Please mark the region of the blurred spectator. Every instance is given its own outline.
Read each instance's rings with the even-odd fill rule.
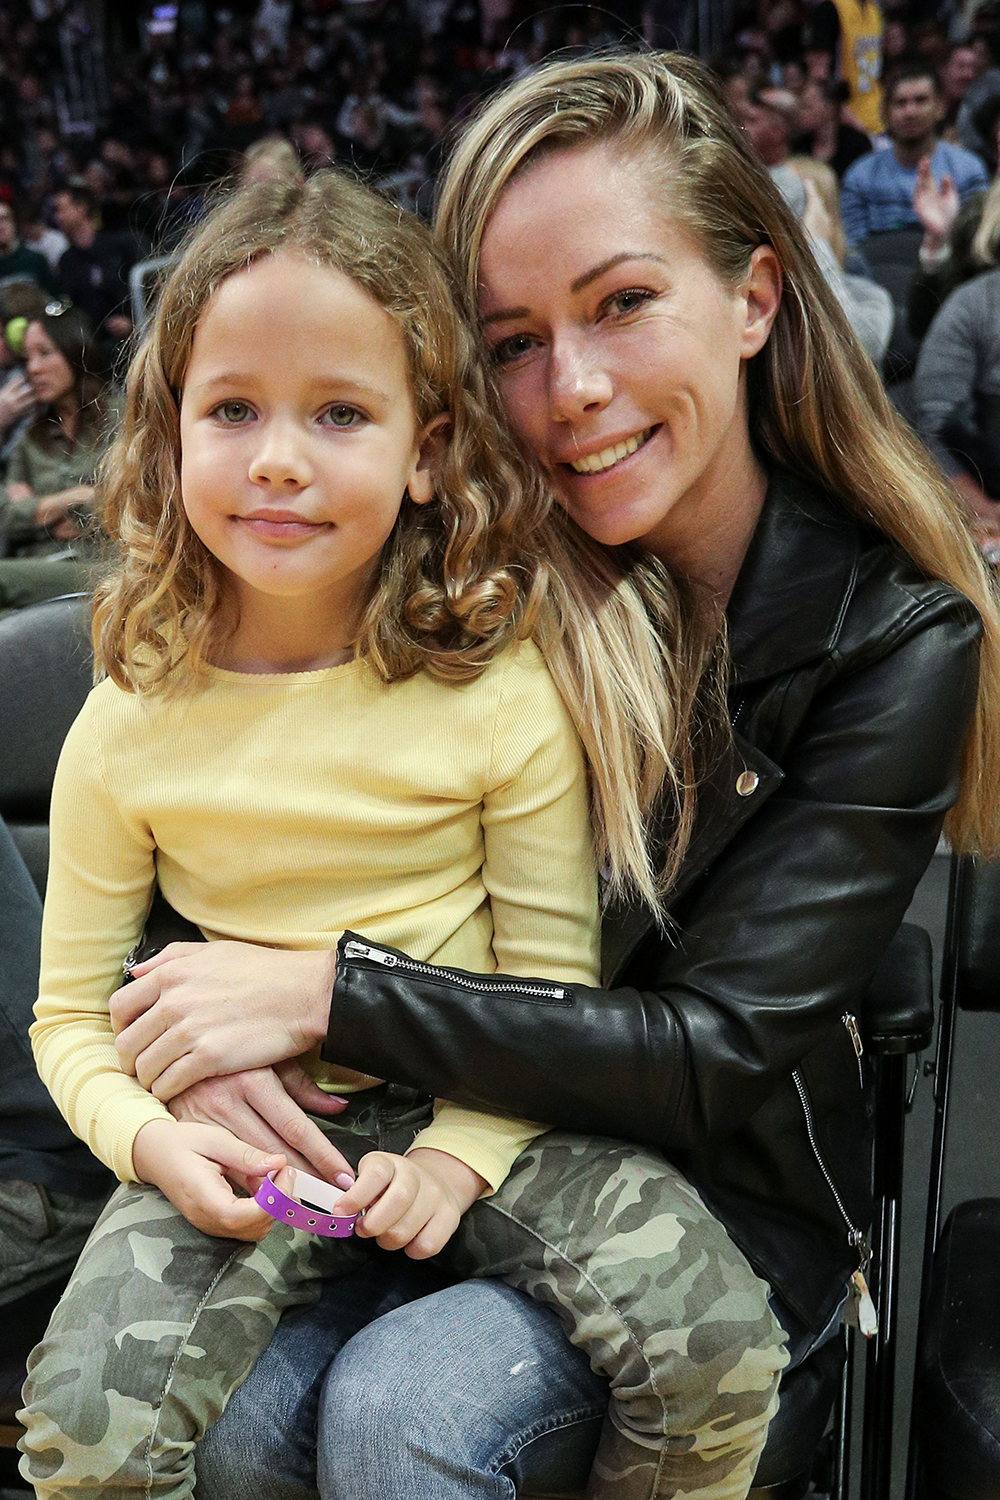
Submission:
[[[7,461],[16,442],[37,414],[37,404],[33,390],[27,378],[23,361],[23,338],[29,321],[41,314],[48,299],[46,293],[33,282],[13,282],[0,289],[0,481],[6,472]]]
[[[20,238],[13,203],[0,198],[0,285],[9,281],[29,281],[35,283],[50,293],[56,293],[56,283],[48,262],[42,254],[26,245]]]
[[[252,144],[244,154],[240,172],[241,179],[244,183],[273,180],[279,181],[296,177],[301,171],[298,157],[292,144],[280,136],[268,136]]]
[[[103,355],[85,313],[56,302],[29,323],[24,335],[24,356],[27,375],[40,412],[14,444],[8,461],[6,483],[0,489],[0,523],[9,556],[0,561],[0,610],[15,608],[92,585],[102,550],[93,514],[94,480],[109,410]]]
[[[21,212],[21,238],[26,245],[44,256],[53,274],[57,271],[58,263],[62,255],[69,246],[69,242],[65,235],[47,223],[37,200],[29,199],[24,202]]]
[[[810,80],[805,83],[799,96],[796,122],[798,134],[795,140],[795,149],[798,154],[810,156],[828,165],[839,180],[852,163],[872,149],[871,139],[864,132],[843,122],[840,112],[848,97],[848,86],[844,80]]]
[[[7,826],[0,822],[0,889],[4,893],[0,923],[0,1100],[0,1305],[7,1304],[35,1289],[69,1273],[114,1182],[82,1142],[73,1137],[38,1077],[27,1035],[38,987],[41,900]]]
[[[944,108],[943,126],[942,133],[947,140],[958,141],[957,121],[960,108],[971,86],[978,81],[984,70],[979,50],[969,43],[957,43],[950,47],[940,75]]]
[[[784,89],[767,87],[754,89],[745,100],[737,106],[737,114],[744,129],[767,166],[773,168],[786,161],[790,153],[790,144],[796,117],[797,103],[794,94]]]
[[[923,343],[917,367],[915,390],[919,430],[978,520],[986,546],[995,545],[1000,535],[1000,294],[1000,270],[994,269],[957,288],[938,312]]]
[[[988,184],[987,172],[981,160],[957,145],[937,139],[937,128],[943,116],[944,106],[937,75],[930,65],[917,62],[903,65],[887,80],[885,102],[887,132],[892,146],[860,158],[846,171],[842,186],[842,214],[849,243],[856,244],[872,233],[919,223],[913,200],[919,162],[928,157],[932,176],[938,182],[948,176],[960,198]]]
[[[860,343],[876,365],[881,366],[893,330],[894,309],[890,294],[865,276],[849,273],[844,268],[846,245],[839,209],[837,181],[830,167],[809,157],[792,157],[786,164],[772,173],[781,190],[805,229],[820,268]],[[791,189],[788,178],[793,178],[799,190]]]
[[[820,0],[809,13],[804,42],[813,78],[838,77],[847,82],[849,107],[854,123],[872,136],[881,129],[882,12],[875,0]]]
[[[91,190],[71,183],[54,194],[53,206],[57,223],[70,242],[59,263],[58,274],[63,288],[75,305],[86,313],[96,331],[112,346],[126,338],[131,330],[128,278],[132,265],[140,258],[139,249],[130,235],[108,231],[102,227],[101,216]]]

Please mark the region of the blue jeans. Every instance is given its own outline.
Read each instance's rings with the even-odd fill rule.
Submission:
[[[248,1476],[257,1500],[425,1500],[513,1499],[517,1487],[579,1489],[586,1483],[608,1402],[608,1384],[592,1372],[586,1356],[569,1343],[555,1315],[498,1280],[472,1280],[432,1291],[434,1270],[396,1256],[373,1276],[367,1273],[339,1283],[328,1283],[317,1307],[283,1317],[271,1344],[197,1451],[198,1496],[219,1500],[246,1500]]]
[[[285,1315],[270,1346],[197,1450],[198,1494],[216,1500],[245,1500],[247,1475],[252,1475],[256,1500],[450,1500],[512,1500],[517,1491],[571,1492],[585,1488],[608,1402],[608,1388],[550,1312],[498,1280],[473,1280],[443,1287],[433,1268],[396,1255],[348,1280],[326,1284],[318,1306]],[[789,1319],[791,1363],[796,1364],[827,1335],[812,1335]]]

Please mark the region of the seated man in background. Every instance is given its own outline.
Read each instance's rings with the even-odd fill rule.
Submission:
[[[110,1175],[70,1131],[38,1078],[27,1034],[37,993],[41,906],[39,895],[6,826],[0,821],[0,1305],[7,1304],[37,1288],[68,1275],[113,1185]]]
[[[57,292],[57,282],[44,255],[28,246],[21,240],[14,202],[0,193],[0,285],[10,281],[32,281],[51,296]]]
[[[937,183],[949,178],[961,199],[989,184],[984,162],[958,145],[938,139],[938,128],[944,116],[945,105],[937,75],[931,64],[916,62],[899,66],[886,82],[884,96],[885,123],[890,146],[861,156],[847,169],[842,182],[841,210],[848,243],[856,245],[872,233],[915,225],[919,222],[913,202],[919,164],[927,157],[931,172]]]

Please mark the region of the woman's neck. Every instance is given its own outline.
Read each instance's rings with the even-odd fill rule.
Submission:
[[[722,451],[699,481],[681,498],[655,532],[644,539],[645,545],[675,572],[684,576],[701,589],[713,608],[724,610],[754,534],[766,494],[767,476],[747,439],[737,444],[734,452]]]
[[[71,390],[54,403],[55,414],[64,435],[70,444],[74,443],[78,433],[80,413],[80,405],[75,390]]]

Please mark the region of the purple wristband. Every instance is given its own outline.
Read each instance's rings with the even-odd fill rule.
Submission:
[[[263,1181],[255,1196],[255,1202],[275,1219],[299,1229],[326,1237],[347,1237],[353,1233],[357,1215],[338,1215],[332,1211],[343,1194],[341,1190],[300,1170],[292,1168],[294,1178],[293,1191],[299,1197],[305,1197],[310,1201],[306,1204],[288,1196],[277,1187],[270,1176]]]

